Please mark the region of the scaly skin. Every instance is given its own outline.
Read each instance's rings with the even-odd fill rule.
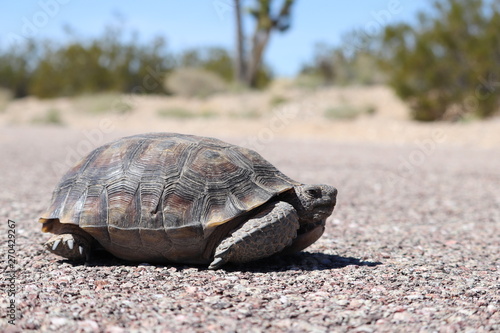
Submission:
[[[264,258],[272,255],[278,253],[291,244],[296,237],[299,226],[298,217],[297,213],[293,206],[285,202],[276,202],[274,203],[269,203],[267,208],[255,217],[247,221],[243,225],[222,241],[216,249],[213,262],[210,264],[209,269],[218,269],[227,262],[238,263],[244,263]]]

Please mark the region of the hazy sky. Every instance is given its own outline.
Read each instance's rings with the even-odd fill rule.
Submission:
[[[24,1],[3,1],[0,17],[0,45],[4,47],[14,45],[13,41],[29,37],[62,40],[64,36],[63,27],[69,24],[81,37],[99,36],[104,31],[104,27],[113,23],[124,22],[127,31],[138,31],[140,40],[149,40],[153,37],[160,35],[166,38],[170,50],[176,52],[186,48],[201,46],[220,46],[233,49],[234,33],[233,0],[195,0],[185,1],[163,0],[138,1],[128,0],[28,0]],[[430,0],[411,1],[407,0],[372,0],[356,1],[298,0],[293,8],[292,27],[287,33],[273,35],[266,56],[266,61],[278,75],[294,75],[303,63],[311,58],[314,46],[318,41],[333,45],[338,44],[343,34],[357,28],[371,35],[387,22],[408,21],[414,20],[417,12],[429,7]],[[246,19],[246,32],[251,33],[252,21]],[[243,6],[251,4],[254,0],[242,0]]]

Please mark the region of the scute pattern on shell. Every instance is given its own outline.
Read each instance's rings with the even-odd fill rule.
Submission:
[[[44,218],[58,218],[61,223],[78,225],[93,236],[110,252],[119,252],[124,250],[113,251],[112,247],[121,248],[126,243],[128,250],[154,246],[155,241],[175,245],[175,238],[183,238],[183,243],[198,242],[207,237],[214,228],[266,202],[274,196],[299,184],[287,177],[254,151],[229,144],[219,140],[186,135],[163,133],[152,133],[123,138],[96,149],[63,176],[53,195],[52,202]],[[159,230],[165,230],[160,237]]]

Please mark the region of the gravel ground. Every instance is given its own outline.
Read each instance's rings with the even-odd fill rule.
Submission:
[[[0,201],[2,272],[0,307],[0,330],[4,332],[38,331],[51,332],[440,332],[477,332],[500,331],[500,150],[479,150],[446,146],[429,142],[425,145],[405,146],[281,140],[275,140],[257,149],[286,174],[305,183],[329,183],[339,189],[338,205],[328,223],[325,235],[305,252],[289,257],[273,258],[242,266],[229,266],[217,271],[209,271],[202,267],[130,264],[105,255],[86,265],[74,265],[46,252],[41,245],[49,236],[42,233],[36,219],[49,202],[51,193],[63,171],[60,167],[79,148],[84,151],[88,142],[83,132],[53,128],[2,128],[0,132]],[[7,259],[8,219],[15,221],[15,275],[12,281]],[[9,325],[9,290],[15,291],[15,325]],[[224,138],[234,143],[246,142],[246,138]],[[103,142],[128,133],[112,133]]]

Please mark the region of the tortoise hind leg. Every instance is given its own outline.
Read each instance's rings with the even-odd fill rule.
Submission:
[[[71,260],[80,261],[88,261],[91,250],[92,243],[88,239],[88,238],[78,234],[66,233],[55,235],[48,240],[45,244],[46,248],[53,253]]]
[[[235,263],[243,263],[268,257],[281,251],[292,243],[292,240],[296,237],[299,226],[298,216],[293,206],[285,202],[270,203],[266,209],[247,221],[221,242],[217,247],[215,251],[214,259],[208,269],[217,269],[226,263],[230,262]]]
[[[55,234],[44,245],[50,252],[69,259],[79,261],[88,261],[92,249],[96,242],[94,240],[91,235],[75,224],[67,223],[61,223],[59,218],[40,218],[40,222],[43,224],[42,229],[43,232],[49,232]]]

